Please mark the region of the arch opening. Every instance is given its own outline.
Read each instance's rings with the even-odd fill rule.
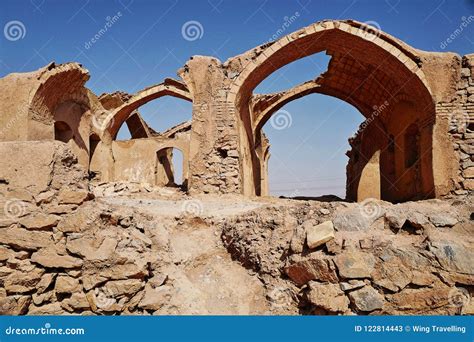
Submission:
[[[57,140],[67,143],[72,139],[73,139],[73,132],[71,128],[66,122],[62,121],[56,121],[54,124],[54,139]]]
[[[276,111],[268,121],[262,127],[264,146],[269,145],[267,153],[261,153],[262,146],[257,148],[262,167],[260,195],[280,196],[294,198],[346,198],[346,179],[345,172],[348,159],[345,153],[350,147],[347,138],[355,132],[364,118],[357,109],[343,101],[336,98],[320,94],[310,94],[303,97],[293,100]]]
[[[116,139],[121,141],[126,140],[151,137],[161,135],[168,130],[192,119],[192,103],[181,99],[170,96],[164,96],[164,97],[147,102],[136,109],[121,126],[117,134]]]
[[[128,120],[127,124],[134,128],[130,129],[130,135],[133,139],[133,135],[139,131],[135,126],[136,123],[147,135],[152,134],[137,111],[142,106],[149,102],[162,97],[169,96],[192,102],[191,95],[184,84],[176,80],[166,79],[165,82],[145,89],[135,94],[119,107],[111,111],[104,119],[101,129],[106,135],[112,139],[116,139],[119,130],[122,126],[124,122]]]
[[[87,168],[89,167],[89,155],[88,138],[89,134],[88,130],[89,126],[85,113],[87,112],[85,107],[73,101],[67,101],[57,104],[53,111],[54,129],[54,139],[67,143],[77,158],[80,164]]]
[[[339,23],[327,22],[300,30],[263,49],[252,63],[247,64],[234,84],[235,100],[240,127],[243,188],[243,194],[261,194],[262,152],[257,151],[261,145],[259,130],[265,122],[274,114],[274,110],[265,111],[265,106],[253,94],[258,85],[276,70],[301,58],[326,50],[331,57],[327,71],[314,81],[312,90],[307,89],[298,95],[289,96],[281,102],[281,106],[299,96],[303,96],[310,92],[315,92],[336,97],[356,107],[366,119],[350,142],[349,161],[347,168],[347,181],[346,198],[352,200],[364,200],[358,188],[371,180],[363,178],[373,173],[367,170],[380,170],[380,198],[395,202],[434,196],[432,145],[435,107],[422,72],[418,67],[412,53],[389,36],[383,33],[373,39],[367,39],[356,22]],[[403,131],[415,121],[419,121],[422,132],[419,139],[420,167],[408,171],[400,162],[404,154],[398,152],[399,147],[403,151]],[[390,135],[394,135],[395,155],[390,157]],[[390,175],[389,161],[392,157],[396,171]],[[410,185],[417,182],[421,183],[414,191]],[[279,108],[274,104],[266,104],[272,109]],[[373,163],[378,163],[378,169]]]
[[[161,149],[156,152],[155,184],[158,186],[181,188],[182,190],[186,190],[187,182],[187,176],[185,172],[184,159],[183,153],[179,148],[167,147]]]
[[[89,151],[90,161],[92,161],[92,159],[97,148],[100,142],[100,137],[96,134],[94,133],[90,135],[89,140]]]
[[[266,78],[254,89],[254,93],[263,94],[282,92],[288,91],[296,86],[305,82],[309,79],[316,79],[325,72],[327,71],[330,59],[330,56],[323,52],[319,52],[299,59],[285,65],[272,73]]]

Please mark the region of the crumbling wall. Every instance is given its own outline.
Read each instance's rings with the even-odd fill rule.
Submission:
[[[143,254],[148,247],[146,237],[135,227],[126,232],[113,220],[118,218],[99,205],[88,203],[94,196],[89,192],[86,170],[77,163],[77,159],[65,143],[54,141],[36,141],[32,142],[0,142],[0,153],[6,165],[0,169],[1,210],[0,215],[0,314],[18,315],[27,313],[36,315],[74,313],[97,311],[102,312],[101,307],[112,303],[102,301],[96,286],[109,280],[115,294],[129,296],[142,289],[141,278],[149,277],[148,266],[152,257],[149,249]],[[126,248],[126,241],[131,235],[144,238],[135,241],[135,248]],[[113,254],[118,243],[121,247],[116,248],[121,251]],[[119,310],[125,310],[122,305]]]
[[[11,74],[0,80],[0,86],[3,90],[0,99],[0,123],[4,127],[0,133],[0,141],[52,140],[58,139],[54,124],[60,121],[69,127],[70,131],[68,142],[82,165],[87,169],[89,161],[89,135],[91,122],[91,113],[101,109],[100,103],[94,94],[84,87],[85,82],[89,79],[88,71],[76,63],[69,63],[57,65],[54,62],[36,71],[22,74]]]
[[[0,197],[2,201],[0,208],[2,212],[1,218],[5,221],[3,227],[9,227],[11,216],[18,217],[27,216],[30,210],[36,211],[36,205],[44,204],[45,210],[52,214],[71,211],[71,206],[68,200],[58,202],[52,201],[53,197],[58,196],[64,199],[69,196],[76,197],[79,204],[87,197],[88,185],[87,174],[83,167],[77,164],[77,158],[66,144],[56,141],[36,141],[32,142],[0,142],[0,152],[3,161],[0,170]],[[5,243],[5,240],[0,239],[0,243]]]
[[[454,191],[454,195],[465,194],[474,191],[474,53],[463,57],[462,63],[461,76],[456,94],[458,94],[461,105],[459,110],[452,115],[450,129],[454,142],[454,148],[457,152],[459,160],[459,171],[458,169],[459,181],[455,184],[456,188]]]
[[[217,59],[209,57],[195,56],[179,72],[191,92],[193,100],[193,117],[189,158],[190,173],[189,182],[189,193],[241,193],[239,155],[239,141],[235,114],[227,100],[229,81],[226,77],[226,71]]]
[[[472,55],[461,57],[453,53],[436,53],[420,52],[420,63],[425,74],[435,105],[434,123],[432,128],[431,151],[427,151],[423,154],[432,159],[433,167],[432,173],[434,187],[433,192],[435,197],[442,197],[456,195],[465,195],[473,190],[470,180],[473,173],[470,169],[473,165],[471,133],[469,127],[472,121],[473,111],[473,97],[469,98],[474,91],[472,85]],[[362,171],[354,165],[361,163],[354,159],[363,142],[359,136],[351,141],[353,148],[349,153],[348,174],[348,198],[354,198],[353,180]],[[419,123],[428,127],[429,122],[423,121]],[[427,181],[425,176],[420,182]],[[425,139],[426,143],[431,143]]]
[[[28,139],[28,111],[30,100],[30,95],[32,84],[36,84],[37,72],[30,72],[28,73],[12,73],[0,79],[0,87],[2,90],[0,93],[0,141],[15,141]]]
[[[433,97],[436,102],[437,123],[435,127],[433,146],[433,158],[444,160],[434,175],[441,180],[437,192],[441,196],[465,195],[474,189],[472,179],[474,172],[473,166],[474,154],[473,145],[472,124],[474,116],[474,86],[472,73],[473,55],[468,55],[463,57],[450,53],[445,54],[434,54],[423,62],[430,69],[432,79],[430,83],[434,93]]]
[[[473,259],[472,244],[469,237],[473,229],[470,207],[472,200],[464,203],[433,201],[411,202],[395,205],[386,202],[373,200],[362,204],[335,202],[288,202],[280,201],[272,206],[245,213],[224,222],[222,237],[230,253],[245,266],[257,273],[267,289],[267,294],[274,313],[283,314],[350,315],[435,315],[473,314],[474,310],[472,301],[474,278],[474,267],[468,260]]]
[[[176,148],[182,152],[183,156],[183,183],[188,178],[189,144],[189,133],[185,133],[174,139],[158,138],[135,139],[126,141],[116,141],[112,142],[113,164],[113,177],[112,181],[124,181],[154,184],[161,183],[164,178],[166,178],[164,174],[165,170],[157,166],[159,156],[156,154],[161,151]]]

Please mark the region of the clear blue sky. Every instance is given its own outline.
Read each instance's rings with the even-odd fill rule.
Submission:
[[[7,40],[5,32],[0,39],[0,77],[9,73],[35,70],[53,60],[59,63],[78,60],[90,71],[91,78],[86,85],[97,94],[121,90],[131,93],[161,81],[166,77],[176,77],[176,71],[193,55],[212,55],[223,61],[270,39],[289,17],[299,14],[286,32],[288,33],[322,19],[352,19],[377,22],[381,29],[420,49],[439,51],[453,51],[461,54],[474,53],[474,22],[470,23],[457,38],[444,49],[440,46],[470,15],[474,15],[474,0],[372,0],[323,1],[311,0],[164,0],[160,1],[144,0],[1,0],[0,15],[2,29],[11,21],[20,21],[26,29],[18,40]],[[291,103],[282,108],[291,114],[293,124],[285,130],[274,130],[269,122],[264,128],[272,144],[270,164],[270,186],[274,194],[320,195],[326,193],[344,194],[347,139],[357,128],[363,117],[353,107],[339,100],[321,95],[311,95]],[[271,92],[287,88],[315,77],[325,70],[328,58],[319,54],[294,63],[276,72],[256,88],[260,92]],[[141,108],[142,113],[152,127],[161,130],[191,118],[191,105],[180,100],[168,98],[154,101]],[[195,40],[183,39],[182,28],[187,21],[198,21],[202,27],[202,37]],[[119,16],[117,21],[94,43],[89,42],[107,22],[107,17]],[[126,139],[127,135],[123,129],[119,136]]]

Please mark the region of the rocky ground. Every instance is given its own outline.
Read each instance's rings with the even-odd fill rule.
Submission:
[[[86,176],[75,163],[66,149],[57,153],[50,173],[43,183],[34,181],[35,188],[17,182],[13,172],[0,179],[3,211],[0,220],[0,314],[7,314],[259,314],[361,314],[474,314],[474,270],[474,218],[472,197],[440,201],[432,200],[394,205],[383,201],[366,201],[360,204],[337,201],[314,201],[268,198],[246,199],[234,196],[189,197],[177,189],[127,183],[89,184]]]

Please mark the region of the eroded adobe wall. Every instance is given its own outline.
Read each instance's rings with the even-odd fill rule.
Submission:
[[[30,93],[32,89],[37,83],[37,72],[32,72],[28,73],[16,73],[10,74],[0,79],[0,108],[0,141],[19,141],[28,139],[28,111],[30,100]]]
[[[355,135],[348,140],[352,150],[345,152],[349,159],[346,168],[346,199],[353,201],[360,201],[369,198],[375,198],[379,199],[381,196],[380,190],[381,186],[380,161],[380,151],[385,147],[386,141],[385,134],[381,129],[380,118],[375,118],[375,120],[370,122],[365,121],[360,125],[358,130]]]
[[[473,227],[469,207],[473,203],[469,198],[463,203],[457,200],[410,202],[395,205],[382,201],[373,200],[362,204],[356,203],[305,201],[276,201],[270,206],[247,212],[224,221],[222,238],[233,258],[257,273],[268,290],[267,297],[281,308],[280,314],[288,314],[291,303],[295,303],[299,314],[328,315],[411,315],[430,314],[447,315],[472,314],[474,310],[472,299],[474,279],[474,265],[470,261],[474,256],[470,236]],[[464,292],[462,304],[454,305],[454,299],[460,292]]]
[[[185,64],[185,67],[178,72],[191,92],[193,100],[193,117],[189,155],[190,174],[189,179],[189,193],[241,193],[241,188],[239,149],[239,142],[236,119],[234,109],[227,100],[229,84],[228,71],[216,58],[195,56]]]
[[[65,194],[71,191],[86,192],[88,187],[87,176],[84,168],[78,164],[77,158],[68,145],[58,141],[17,141],[13,142],[0,142],[0,154],[2,158],[2,166],[0,170],[0,197],[3,201],[10,200],[15,215],[20,217],[28,212],[30,206],[34,208],[37,203],[44,203],[48,209],[51,206],[51,213],[70,209],[67,205],[63,206],[57,203],[50,202],[51,198],[61,192]],[[10,209],[2,202],[2,220],[9,217],[4,211]],[[59,207],[52,208],[55,204]],[[1,240],[3,244],[6,240]]]
[[[465,194],[474,191],[474,54],[463,56],[459,82],[457,82],[456,100],[459,101],[459,109],[455,111],[450,120],[450,130],[453,140],[453,145],[459,160],[458,178],[456,180],[454,194]]]
[[[187,133],[182,133],[177,137],[173,139],[165,138],[153,138],[137,139],[125,141],[113,141],[112,147],[114,163],[113,167],[114,171],[114,176],[113,181],[120,181],[146,183],[154,185],[164,185],[163,180],[167,178],[165,174],[166,170],[158,166],[158,159],[160,151],[164,151],[168,152],[169,149],[176,148],[182,152],[183,156],[183,182],[187,179],[188,175],[189,147],[189,132]]]
[[[89,137],[91,113],[96,111],[101,106],[94,94],[84,87],[85,82],[89,79],[88,71],[76,63],[70,63],[58,65],[52,63],[34,72],[8,75],[0,80],[0,86],[2,90],[0,101],[0,123],[4,127],[0,133],[0,141],[53,140],[58,138],[55,134],[55,123],[62,122],[63,128],[68,130],[68,143],[73,151],[77,155],[80,164],[87,168],[89,161]]]
[[[425,147],[420,154],[422,165],[421,179],[415,183],[407,181],[405,185],[415,185],[414,193],[427,194],[418,199],[429,198],[429,188],[433,187],[433,197],[443,197],[453,195],[464,195],[473,189],[471,179],[473,173],[472,140],[472,134],[469,129],[469,123],[472,122],[473,110],[472,55],[461,57],[453,53],[435,53],[418,51],[421,69],[424,73],[435,105],[435,115],[432,119],[428,116],[422,117],[418,121],[414,121],[421,130],[419,143]],[[376,129],[373,124],[378,120],[374,120],[364,128],[365,132],[359,132],[351,141],[352,150],[348,152],[349,157],[347,177],[347,198],[352,199],[357,199],[357,192],[363,184],[359,183],[360,177],[368,160],[360,160],[361,150],[363,155],[371,155],[366,151],[380,148],[371,136]],[[402,134],[398,139],[396,132],[405,134],[417,109],[407,107],[394,116],[392,123],[400,128],[391,132],[387,131],[386,137],[394,135],[394,150],[403,149],[405,142]],[[388,153],[382,153],[380,161],[381,173],[388,170],[386,166],[390,163]],[[392,126],[385,118],[385,113],[379,116],[387,130]],[[395,164],[403,165],[403,153],[399,153]],[[397,104],[389,102],[387,111],[392,111]],[[405,175],[401,166],[401,172],[394,170],[394,174]],[[387,177],[381,174],[382,188]],[[430,176],[430,166],[432,162],[431,180],[426,175]],[[397,188],[403,188],[404,184],[397,184]],[[384,198],[390,200],[392,194]]]
[[[439,168],[435,170],[434,176],[438,179],[436,192],[438,197],[452,195],[463,195],[474,189],[474,185],[471,179],[474,171],[473,166],[473,136],[469,128],[474,116],[474,92],[472,72],[473,59],[472,55],[462,57],[451,53],[440,54],[431,53],[423,59],[426,74],[431,87],[436,105],[436,122],[433,139],[433,158],[441,160]]]
[[[432,135],[435,117],[422,111],[411,99],[407,101],[402,98],[385,102],[382,106],[375,109],[367,120],[363,122],[353,138],[349,139],[351,150],[347,154],[349,158],[347,169],[347,199],[361,201],[367,198],[377,198],[393,202],[423,199],[435,197],[435,188],[433,174],[435,168],[432,155]]]
[[[456,142],[459,147],[458,154],[460,161],[460,173],[462,180],[460,184],[465,191],[474,191],[474,54],[463,56],[463,62],[461,72],[461,81],[459,84],[459,92],[463,101],[462,109],[463,111],[461,125],[457,124],[458,131],[460,127],[462,132],[462,137],[457,136]],[[465,125],[465,129],[461,128]],[[461,189],[460,193],[464,193]]]

